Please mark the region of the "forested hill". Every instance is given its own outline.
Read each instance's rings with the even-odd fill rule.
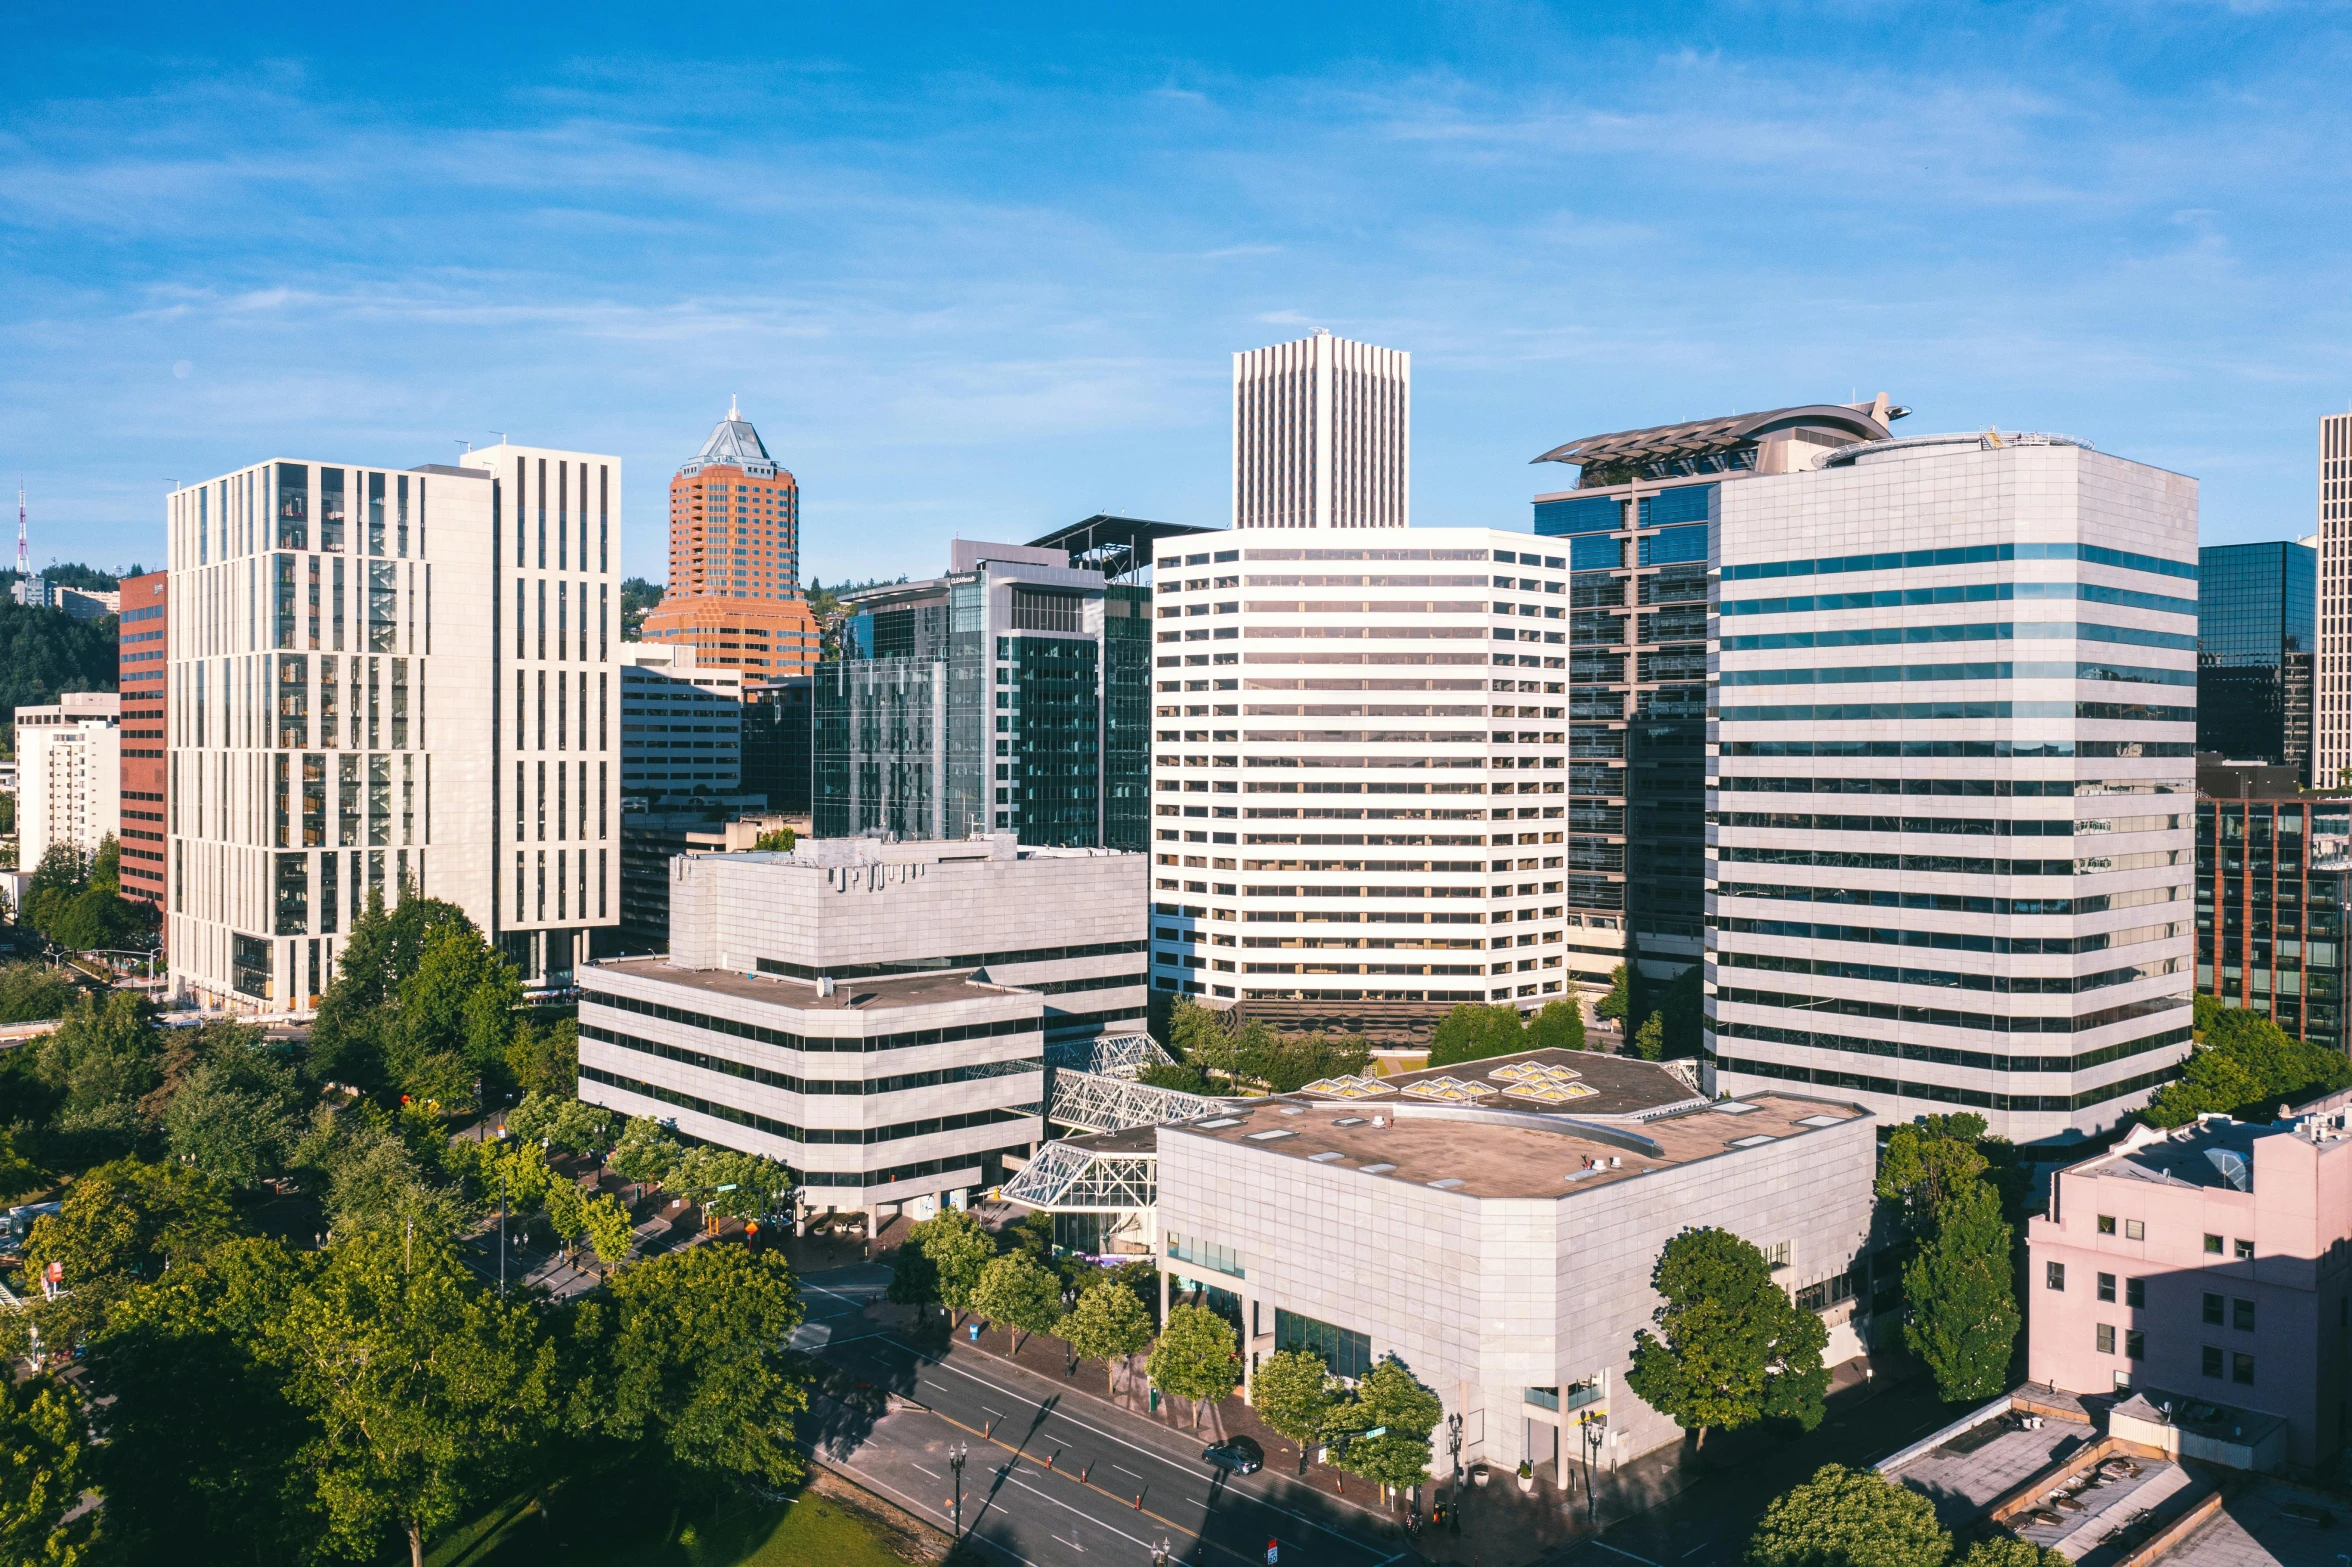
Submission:
[[[76,621],[60,610],[21,607],[11,599],[0,597],[0,733],[6,734],[9,754],[14,754],[13,719],[15,707],[55,703],[64,691],[116,691],[118,663],[117,622],[112,616],[98,621]]]

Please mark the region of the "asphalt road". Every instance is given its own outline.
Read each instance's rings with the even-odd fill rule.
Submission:
[[[969,1449],[963,1476],[963,1520],[969,1536],[990,1557],[1028,1564],[1151,1563],[1154,1546],[1166,1541],[1172,1562],[1263,1564],[1269,1542],[1279,1543],[1281,1563],[1373,1567],[1410,1558],[1403,1540],[1378,1518],[1266,1472],[1232,1477],[1199,1460],[1200,1440],[966,1347],[938,1354],[863,1320],[861,1312],[887,1285],[887,1268],[858,1264],[803,1277],[809,1316],[798,1342],[844,1373],[845,1397],[820,1399],[812,1423],[824,1460],[941,1528],[952,1528],[955,1479],[946,1456],[953,1445]]]

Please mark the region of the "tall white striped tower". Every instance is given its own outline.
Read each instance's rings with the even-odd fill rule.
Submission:
[[[1409,525],[1410,353],[1341,339],[1320,328],[1310,338],[1234,355],[1233,406],[1233,525],[1238,528],[1383,528]]]
[[[2317,487],[2318,579],[2318,666],[2314,696],[2312,781],[2315,787],[2337,788],[2342,770],[2352,767],[2352,413],[2321,416],[2319,423]]]

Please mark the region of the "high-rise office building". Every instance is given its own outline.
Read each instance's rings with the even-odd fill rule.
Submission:
[[[765,796],[768,811],[790,818],[809,818],[812,809],[814,676],[750,683],[745,686],[743,720],[743,789]]]
[[[408,891],[458,904],[535,984],[568,985],[592,930],[617,920],[618,693],[614,677],[621,553],[621,468],[614,457],[507,444],[403,472],[346,464],[270,460],[176,491],[170,498],[169,738],[170,950],[174,988],[236,1009],[306,1010],[330,980],[337,948],[373,892],[394,903]]]
[[[618,650],[621,702],[621,795],[649,800],[669,795],[732,795],[740,789],[744,680],[740,669],[705,666],[692,646],[641,642],[621,644]]]
[[[1882,397],[1869,404],[1801,406],[1586,437],[1557,446],[1534,460],[1578,467],[1579,487],[1535,496],[1533,530],[1565,554],[1568,571],[1569,909],[1581,916],[1586,965],[1610,945],[1648,981],[1670,981],[1701,957],[1711,545],[1722,515],[1717,492],[1725,482],[1799,471],[1839,445],[1887,438],[1891,422],[1906,414]]]
[[[68,845],[87,860],[109,835],[119,837],[122,739],[120,697],[112,692],[67,692],[54,704],[14,709],[18,794],[19,868],[34,871],[52,846]]]
[[[2307,795],[2294,768],[2266,765],[2234,765],[2218,757],[2200,756],[2196,776],[2196,984],[2198,992],[2270,1017],[2286,1033],[2341,1051],[2348,1045],[2345,1012],[2347,882],[2352,879],[2352,798]]]
[[[2236,759],[2293,767],[2304,782],[2310,782],[2310,660],[2316,645],[2317,554],[2311,546],[2282,540],[2200,548],[2198,605],[2198,749]]]
[[[2145,1101],[2188,1051],[2191,1011],[2197,491],[2193,480],[2096,452],[2066,437],[1981,433],[1853,443],[1806,467],[1717,486],[1707,503],[1716,586],[1710,738],[1706,1027],[1720,1085],[1732,1092],[1795,1081],[1837,1090],[1891,1119],[1959,1108],[1982,1112],[1996,1134],[2024,1142],[2096,1132]]]
[[[946,577],[852,593],[841,658],[818,667],[814,693],[814,830],[819,839],[873,833],[908,839],[951,838],[982,830],[1013,831],[1024,844],[1140,849],[1145,841],[1150,761],[1151,541],[1198,530],[1099,516],[1025,546],[957,540]]]
[[[798,490],[794,475],[774,461],[755,429],[732,404],[701,450],[672,477],[669,496],[669,574],[666,595],[645,617],[644,638],[694,646],[704,667],[735,667],[761,679],[808,674],[819,656],[819,632],[798,582]]]
[[[168,573],[152,573],[121,580],[117,684],[122,698],[120,863],[122,895],[162,908],[166,893],[167,770],[165,752]]]
[[[1570,909],[1570,805],[1570,563],[1525,534],[1472,528],[1422,528],[1347,544],[1319,530],[1242,531],[1164,543],[1156,572],[1152,875],[1153,985],[1288,1027],[1358,1029],[1386,1039],[1415,1040],[1461,1001],[1537,1007],[1583,983],[1603,987],[1621,948],[1620,913]]]
[[[1389,528],[1409,525],[1410,353],[1344,340],[1320,329],[1306,339],[1233,355],[1233,525],[1237,528]]]
[[[2329,787],[2338,786],[2352,767],[2352,413],[2322,416],[2318,430],[2317,511],[2317,592],[2318,662],[2314,677],[2313,782]]]

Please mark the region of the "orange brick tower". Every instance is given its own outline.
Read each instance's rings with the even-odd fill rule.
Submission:
[[[668,587],[662,602],[644,617],[645,641],[692,645],[700,665],[739,669],[758,679],[811,674],[819,656],[819,630],[797,583],[799,510],[794,476],[773,461],[756,431],[732,402],[729,410],[695,458],[680,468],[670,487]]]

